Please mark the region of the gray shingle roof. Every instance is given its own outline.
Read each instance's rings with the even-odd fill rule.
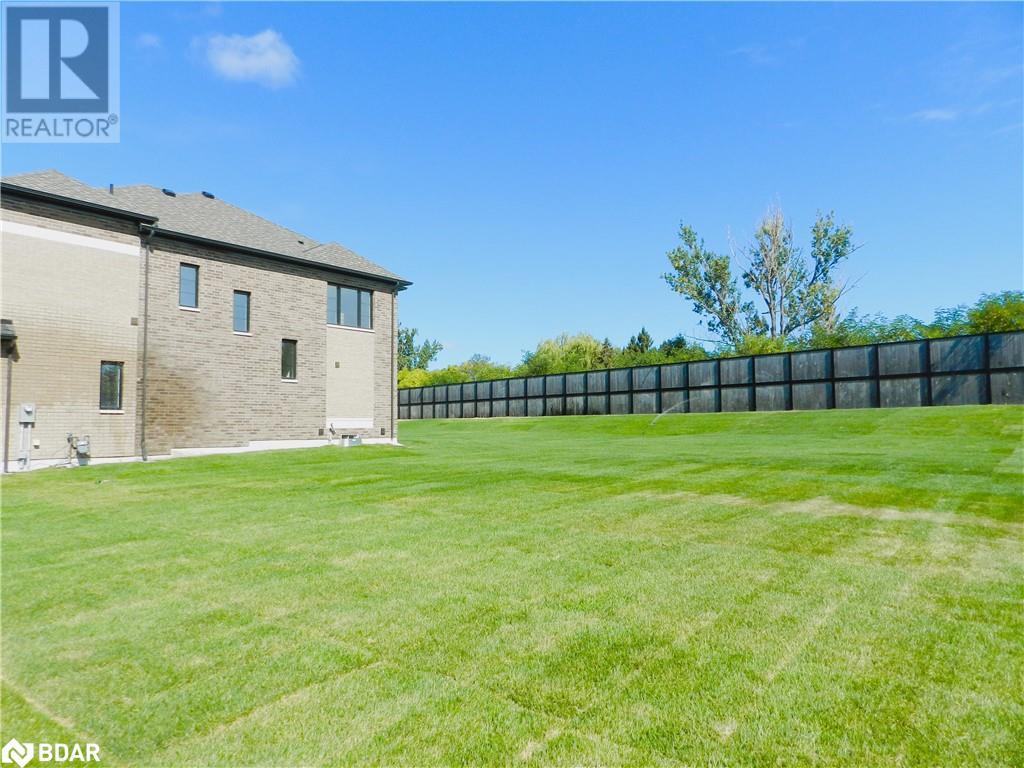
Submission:
[[[146,185],[115,187],[112,192],[94,188],[54,170],[4,177],[3,183],[129,212],[157,217],[156,227],[162,232],[180,234],[271,253],[316,264],[375,277],[406,282],[393,273],[337,243],[321,243],[310,237],[278,225],[239,207],[199,193],[168,195],[158,188]]]

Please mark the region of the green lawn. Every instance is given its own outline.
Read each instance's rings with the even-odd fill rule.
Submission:
[[[1021,765],[1024,761],[1024,498],[1024,408],[980,407],[802,413],[600,417],[402,423],[403,448],[320,449],[40,472],[4,481],[2,524],[2,741],[98,741],[105,765],[536,764],[793,765]]]

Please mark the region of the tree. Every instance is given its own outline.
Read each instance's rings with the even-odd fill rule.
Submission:
[[[563,334],[553,339],[545,340],[538,344],[535,350],[524,354],[522,365],[518,367],[516,373],[524,375],[535,375],[589,370],[602,367],[604,352],[602,343],[588,334],[580,334],[573,336]]]
[[[651,350],[653,346],[653,339],[643,326],[637,335],[631,337],[627,345],[626,350],[635,354],[642,354]]]
[[[715,253],[705,248],[704,243],[690,226],[682,225],[678,234],[682,245],[670,251],[667,255],[674,272],[664,273],[663,278],[672,289],[688,298],[693,303],[695,312],[707,319],[709,329],[730,341],[740,340],[748,327],[758,321],[752,302],[743,302],[735,279],[732,275],[729,257]]]
[[[426,339],[420,345],[416,344],[417,329],[400,326],[398,332],[397,349],[399,370],[426,369],[436,358],[443,348],[442,344],[438,341]]]
[[[432,384],[431,373],[423,369],[399,369],[397,376],[398,388],[411,388],[425,386]]]
[[[662,342],[657,349],[665,362],[676,362],[707,359],[708,355],[706,350],[699,344],[691,343],[684,335],[680,334]]]
[[[772,207],[761,220],[746,251],[748,262],[741,275],[744,286],[764,308],[759,312],[753,299],[744,296],[733,273],[732,258],[709,250],[691,227],[682,225],[678,234],[682,244],[666,254],[673,270],[662,276],[670,287],[690,300],[696,313],[706,318],[710,330],[735,347],[757,345],[756,338],[765,337],[773,342],[766,346],[779,347],[796,335],[809,332],[816,323],[826,329],[838,323],[837,303],[848,287],[836,282],[835,269],[856,250],[850,226],[836,224],[834,213],[818,214],[811,232],[810,258],[805,258],[801,249],[795,245],[791,228],[780,209]]]
[[[480,354],[475,354],[458,367],[464,371],[470,381],[483,381],[508,377],[512,375],[511,369],[506,365],[495,363],[490,357]]]
[[[967,311],[968,333],[1001,332],[1019,330],[1024,330],[1024,291],[1013,290],[990,294],[984,294],[978,302]]]

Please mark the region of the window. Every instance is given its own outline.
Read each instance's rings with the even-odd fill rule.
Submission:
[[[368,329],[372,329],[372,292],[338,285],[329,284],[327,300],[328,312],[327,320],[328,324]]]
[[[235,291],[233,295],[233,331],[239,333],[249,333],[250,329],[250,293],[241,291]]]
[[[282,341],[281,364],[281,378],[284,380],[297,380],[297,341],[285,339]]]
[[[122,410],[123,374],[123,362],[101,362],[100,379],[100,410],[107,411],[117,411]]]
[[[198,266],[180,263],[179,282],[179,306],[183,307],[194,308],[198,308]]]

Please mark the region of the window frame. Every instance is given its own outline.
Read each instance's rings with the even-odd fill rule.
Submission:
[[[343,284],[328,283],[328,292],[327,305],[328,313],[327,324],[334,327],[341,327],[369,331],[373,331],[373,311],[374,291]],[[350,290],[356,292],[356,321],[354,325],[341,322],[342,316],[341,306],[342,308],[341,290]],[[364,294],[368,299],[366,309],[368,315],[365,319],[367,324],[363,325],[364,304],[363,300]],[[331,300],[332,294],[334,299],[334,315],[331,317]]]
[[[124,374],[124,362],[114,361],[102,360],[100,364],[99,408],[100,412],[114,413],[123,412]],[[104,390],[103,386],[104,378],[104,371],[107,366],[115,366],[118,372],[117,379],[117,402],[115,407],[104,406]]]
[[[284,382],[293,382],[297,381],[298,367],[298,362],[297,347],[298,341],[294,339],[281,339],[281,380]],[[286,376],[286,355],[285,351],[290,348],[292,351],[292,357],[291,361],[292,367],[292,377]]]
[[[251,310],[252,296],[250,291],[234,290],[232,297],[232,325],[233,333],[244,335],[251,335]],[[244,330],[237,329],[237,306],[236,302],[238,296],[246,296],[245,309],[245,326]]]
[[[199,275],[200,269],[199,265],[183,262],[179,262],[179,289],[178,304],[179,308],[194,310],[199,309]],[[182,290],[183,286],[182,276],[185,269],[189,269],[194,270],[195,279],[194,283],[194,304],[189,304],[183,303],[183,294]]]

